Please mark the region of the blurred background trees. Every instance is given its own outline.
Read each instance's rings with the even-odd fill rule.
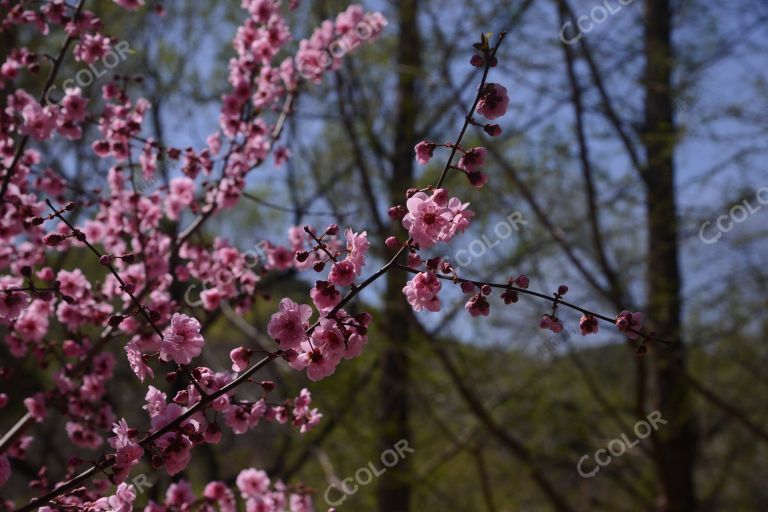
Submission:
[[[624,309],[645,311],[649,326],[676,347],[649,345],[647,355],[636,355],[637,344],[612,331],[584,339],[575,328],[577,317],[563,312],[566,331],[557,336],[536,327],[545,305],[525,300],[509,307],[494,299],[489,322],[474,322],[463,309],[462,295],[445,287],[443,313],[413,314],[400,292],[407,276],[396,272],[362,295],[366,308],[380,310],[367,353],[329,379],[310,386],[325,416],[319,428],[301,439],[271,425],[237,438],[225,436],[218,450],[208,450],[182,475],[193,482],[232,478],[243,465],[261,466],[277,477],[314,486],[320,511],[326,487],[352,475],[402,438],[416,451],[344,501],[339,510],[421,511],[604,510],[762,510],[768,507],[766,450],[768,422],[766,377],[766,214],[756,192],[768,184],[768,34],[765,29],[768,5],[758,0],[738,0],[725,5],[699,1],[641,0],[630,1],[546,0],[459,2],[409,0],[366,5],[384,11],[391,23],[381,41],[349,59],[327,85],[304,88],[283,139],[293,156],[283,167],[264,168],[251,182],[249,194],[237,210],[212,222],[202,237],[225,236],[243,249],[266,239],[282,244],[290,225],[337,223],[367,229],[376,250],[399,229],[386,215],[405,189],[434,181],[441,163],[416,168],[412,148],[421,139],[443,142],[456,136],[479,76],[468,64],[472,44],[482,31],[509,32],[492,79],[507,86],[512,104],[501,137],[490,140],[471,132],[465,144],[488,147],[490,182],[481,190],[467,192],[477,219],[470,231],[455,241],[448,256],[463,276],[502,281],[525,272],[536,289],[551,290],[568,283],[568,299],[612,316]],[[224,87],[228,46],[239,9],[237,2],[190,2],[164,1],[165,15],[119,16],[108,1],[97,6],[109,31],[136,50],[112,74],[145,77],[134,89],[154,102],[150,135],[165,145],[194,146],[217,124],[216,107]],[[264,297],[242,318],[217,310],[205,338],[221,357],[205,363],[218,370],[228,367],[227,351],[244,342],[266,345],[265,324],[275,305]],[[49,147],[50,166],[84,197],[105,183],[107,173],[89,151]],[[655,410],[669,423],[591,478],[582,478],[575,467],[584,454],[595,468],[593,453],[624,433],[633,440],[633,426]],[[343,1],[304,2],[294,16],[300,34],[346,6]],[[143,397],[132,395],[133,376],[121,365],[110,390],[119,410],[128,410]],[[709,244],[719,230],[714,221],[745,200],[760,209]],[[263,285],[263,295],[307,290],[304,278],[289,272]],[[306,384],[298,374],[276,364],[269,375],[289,394]],[[55,441],[63,429],[52,421],[38,449],[67,464]],[[144,497],[163,490],[168,477],[142,467],[154,485]],[[459,176],[452,176],[447,188],[467,187]],[[72,76],[79,67],[70,61],[60,77]],[[592,23],[579,36],[579,17]],[[166,179],[175,173],[170,163],[162,168]],[[53,263],[65,267],[80,264],[71,259]],[[2,35],[24,41],[24,33]]]

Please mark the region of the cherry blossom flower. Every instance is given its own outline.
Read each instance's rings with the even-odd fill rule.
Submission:
[[[154,371],[144,362],[142,352],[136,341],[130,341],[125,347],[125,351],[131,368],[142,383],[146,377],[154,378]]]
[[[350,260],[346,260],[333,264],[331,272],[329,273],[328,280],[332,284],[340,286],[348,286],[354,282],[355,278],[355,265]]]
[[[637,332],[632,331],[638,331],[642,328],[643,314],[639,312],[622,311],[617,317],[615,323],[619,331],[624,332],[628,339],[636,339],[638,336]]]
[[[232,370],[237,372],[241,372],[248,368],[249,361],[250,357],[253,353],[253,351],[244,347],[239,347],[234,349],[230,353],[230,358],[232,362]]]
[[[449,224],[453,216],[443,207],[437,204],[434,199],[422,192],[418,192],[408,199],[407,203],[408,213],[403,219],[402,224],[408,231],[413,240],[423,248],[427,248],[433,246],[438,240],[441,232],[445,226]]]
[[[42,393],[37,393],[31,397],[24,400],[24,404],[27,410],[37,423],[42,423],[47,415],[47,411],[44,397]]]
[[[471,316],[475,317],[480,316],[488,316],[490,313],[490,306],[487,300],[483,294],[479,293],[470,298],[468,302],[465,305],[465,307]]]
[[[490,120],[498,118],[504,115],[508,109],[509,101],[506,88],[500,84],[492,83],[487,83],[484,88],[480,99],[477,105],[477,112]]]
[[[228,427],[230,427],[235,434],[244,434],[249,428],[251,423],[250,418],[249,410],[247,407],[233,404],[228,409],[225,415],[225,422]]]
[[[189,364],[193,358],[198,356],[201,352],[204,344],[204,340],[200,333],[200,324],[198,320],[184,314],[174,313],[170,326],[163,332],[163,338],[160,348],[160,358],[164,361],[170,361],[172,360],[178,364]]]
[[[308,321],[312,314],[312,308],[307,305],[300,305],[287,298],[283,298],[280,302],[278,312],[272,315],[268,325],[268,334],[277,341],[282,350],[294,349],[298,349],[303,341],[307,338],[305,331],[308,327]]]
[[[131,512],[133,509],[133,503],[136,498],[136,493],[132,485],[121,483],[117,488],[115,494],[107,498],[104,498],[96,502],[97,510],[104,510],[112,512]]]
[[[547,329],[551,330],[555,334],[562,332],[563,328],[564,328],[561,321],[558,318],[551,315],[544,315],[541,319],[539,325],[542,329]]]
[[[192,203],[194,199],[194,192],[195,186],[193,181],[187,177],[180,177],[171,179],[169,193],[166,199],[165,207],[167,216],[173,220],[177,220],[182,209]]]
[[[267,492],[270,485],[270,480],[265,471],[251,468],[240,471],[236,479],[236,484],[243,498],[248,498],[257,497]]]
[[[294,361],[290,362],[290,366],[294,369],[298,371],[306,369],[308,378],[313,381],[317,381],[329,376],[335,372],[336,367],[340,361],[342,356],[339,352],[323,347],[313,347],[306,342],[302,344],[302,350]]]
[[[347,242],[347,249],[350,251],[346,260],[352,263],[355,274],[359,276],[362,272],[362,269],[365,264],[365,257],[369,247],[370,243],[367,237],[367,232],[357,233],[353,232],[351,228],[349,228],[345,231],[345,235]]]
[[[170,485],[166,492],[166,505],[182,510],[188,510],[195,501],[195,496],[191,486],[187,481],[182,479]]]
[[[214,502],[218,505],[220,512],[236,512],[236,499],[233,492],[227,486],[224,482],[215,481],[207,484],[204,489],[203,494],[205,498]]]
[[[419,164],[425,165],[429,162],[433,155],[436,144],[426,141],[420,141],[415,147],[416,159]]]
[[[599,328],[599,324],[597,320],[594,316],[590,315],[583,315],[580,319],[579,323],[579,327],[582,334],[583,335],[593,334],[598,332]]]
[[[9,321],[16,320],[20,315],[29,302],[29,297],[26,293],[20,292],[16,292],[0,291],[0,321]],[[0,276],[0,290],[5,290],[22,287],[23,281],[20,279],[13,278],[9,276]]]
[[[487,151],[485,147],[476,147],[466,152],[459,160],[457,166],[462,169],[468,172],[471,172],[476,170],[484,164]]]
[[[316,308],[323,313],[327,312],[334,308],[341,300],[341,293],[337,290],[335,286],[326,281],[316,281],[316,285],[310,291],[310,295]]]
[[[111,44],[109,38],[100,34],[85,34],[77,45],[74,50],[75,59],[90,64],[103,57],[111,50]]]
[[[440,281],[433,272],[423,272],[418,274],[411,280],[406,285],[402,290],[412,308],[417,312],[426,309],[429,311],[435,312],[440,310],[441,304],[438,294],[442,287]]]

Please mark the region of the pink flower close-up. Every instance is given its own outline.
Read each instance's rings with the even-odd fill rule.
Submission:
[[[285,350],[292,349],[296,350],[307,337],[305,331],[308,327],[308,323],[309,319],[312,315],[312,307],[303,304],[299,305],[286,297],[280,301],[278,312],[273,314],[268,324],[268,334],[277,341],[281,349]]]
[[[200,333],[200,324],[198,320],[185,314],[176,313],[172,316],[170,326],[164,331],[162,341],[160,345],[160,358],[165,361],[173,361],[179,364],[188,364],[196,357],[200,355],[205,341]]]

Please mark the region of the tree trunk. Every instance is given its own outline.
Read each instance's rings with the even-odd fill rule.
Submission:
[[[394,268],[388,272],[384,311],[385,340],[381,356],[379,437],[379,447],[381,451],[391,449],[403,439],[411,444],[409,421],[409,395],[410,381],[407,351],[412,338],[407,325],[407,304],[401,291],[408,276],[401,270]],[[414,154],[413,149],[416,143],[416,126],[418,115],[417,82],[421,65],[418,20],[418,0],[405,0],[397,4],[399,27],[397,59],[398,70],[397,109],[392,162],[392,173],[388,186],[390,204],[403,204],[405,191],[412,186]],[[382,512],[408,512],[411,493],[411,466],[408,452],[397,464],[382,474],[378,482],[378,509]],[[392,232],[405,236],[398,222],[392,222]]]
[[[671,16],[669,0],[647,0],[645,16],[645,131],[643,141],[647,156],[647,167],[644,173],[647,190],[648,240],[648,288],[649,298],[648,315],[649,327],[661,337],[675,342],[671,348],[662,346],[654,347],[653,355],[657,403],[661,416],[668,423],[660,425],[654,436],[657,469],[661,487],[660,509],[669,512],[694,512],[697,507],[693,473],[697,448],[697,427],[688,388],[684,379],[686,368],[686,355],[681,322],[681,279],[679,266],[674,154],[676,134],[674,124],[672,79]]]

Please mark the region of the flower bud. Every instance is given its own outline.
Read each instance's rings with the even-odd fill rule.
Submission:
[[[57,233],[51,233],[43,237],[43,242],[46,246],[53,247],[60,243],[64,240],[64,236]]]

